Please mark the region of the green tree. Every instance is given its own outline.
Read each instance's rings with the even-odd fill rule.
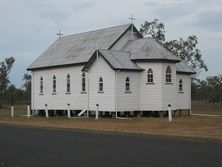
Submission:
[[[159,20],[158,19],[154,19],[154,20],[150,22],[146,21],[141,25],[140,32],[144,37],[146,36],[150,36],[156,40],[160,43],[163,44],[165,41],[165,29],[164,29],[165,27],[163,23],[159,22]]]
[[[26,100],[29,104],[29,102],[31,99],[31,75],[27,73],[25,73],[23,77],[24,85],[23,83],[23,88],[25,88],[24,92],[25,94]]]
[[[207,66],[204,61],[202,57],[201,51],[197,48],[198,40],[196,36],[194,35],[188,36],[187,39],[179,38],[181,39],[177,40],[166,41],[165,34],[165,27],[163,23],[159,22],[158,18],[150,22],[146,21],[145,22],[145,23],[141,25],[140,32],[144,37],[146,36],[150,36],[153,38],[176,56],[180,57],[183,60],[189,65],[197,72],[200,72],[203,68],[206,72],[208,70]]]
[[[6,93],[8,101],[11,105],[14,105],[15,101],[16,103],[17,91],[17,87],[16,89],[15,85],[11,84],[13,85],[8,86]]]
[[[6,59],[2,62],[0,62],[0,108],[2,107],[2,103],[3,97],[4,96],[8,86],[10,82],[9,80],[9,76],[11,69],[12,68],[15,61],[15,58],[14,57],[10,57],[8,58],[4,58]]]
[[[207,77],[207,79],[206,80],[209,88],[210,102],[213,103],[222,102],[222,75],[218,75],[220,76],[213,76]]]

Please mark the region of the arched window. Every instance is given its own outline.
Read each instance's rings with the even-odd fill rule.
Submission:
[[[103,80],[101,76],[99,79],[99,92],[103,92]]]
[[[181,78],[179,81],[179,92],[182,92],[183,90],[183,82]]]
[[[67,93],[70,93],[70,81],[71,83],[70,79],[70,75],[68,74],[66,79],[67,83],[67,91],[66,89]]]
[[[130,80],[128,76],[125,81],[125,91],[127,92],[128,91],[129,93],[130,89]]]
[[[43,77],[40,77],[40,94],[43,94]]]
[[[85,92],[86,90],[86,82],[85,73],[83,71],[82,76],[82,92]]]
[[[166,81],[167,83],[171,83],[172,79],[171,81],[171,70],[169,66],[168,66],[166,70]]]
[[[151,68],[149,68],[149,70],[147,72],[147,82],[149,83],[153,83],[153,72]]]
[[[53,93],[56,93],[56,76],[54,74],[53,79]]]

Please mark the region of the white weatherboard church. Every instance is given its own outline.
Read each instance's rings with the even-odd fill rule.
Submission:
[[[100,113],[134,112],[167,111],[170,103],[172,110],[191,110],[191,75],[196,73],[179,58],[175,56],[152,38],[143,38],[136,28],[133,24],[127,24],[78,34],[61,37],[56,40],[27,70],[31,70],[32,80],[32,97],[31,106],[32,110],[38,111],[45,110],[46,106],[50,110],[57,112],[67,110],[68,105],[72,111],[95,111],[98,109]]]

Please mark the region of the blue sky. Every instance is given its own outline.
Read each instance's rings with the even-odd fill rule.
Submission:
[[[14,56],[16,60],[10,76],[11,82],[20,88],[23,83],[21,78],[25,72],[27,67],[46,49],[57,39],[56,34],[60,28],[64,34],[67,35],[106,27],[129,23],[128,17],[133,13],[136,18],[135,24],[138,29],[145,20],[153,20],[155,17],[165,24],[166,36],[168,40],[181,38],[185,38],[190,35],[197,35],[199,42],[198,47],[201,51],[204,59],[208,66],[209,72],[202,72],[199,77],[204,80],[205,76],[222,74],[222,1],[220,0],[131,0],[54,0],[0,0],[0,61],[3,61],[5,57]]]

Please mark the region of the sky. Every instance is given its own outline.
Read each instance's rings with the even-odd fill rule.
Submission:
[[[222,0],[131,0],[0,0],[0,63],[6,57],[13,56],[16,60],[10,75],[11,83],[20,88],[23,83],[22,78],[29,65],[57,39],[56,34],[60,28],[64,35],[69,35],[92,30],[130,23],[129,17],[132,13],[136,19],[133,24],[139,29],[141,24],[143,24],[145,20],[150,21],[156,18],[165,24],[166,38],[168,40],[178,39],[182,37],[186,39],[190,35],[196,35],[199,41],[198,46],[208,67],[208,72],[202,72],[198,77],[204,79],[208,76],[222,74]]]

